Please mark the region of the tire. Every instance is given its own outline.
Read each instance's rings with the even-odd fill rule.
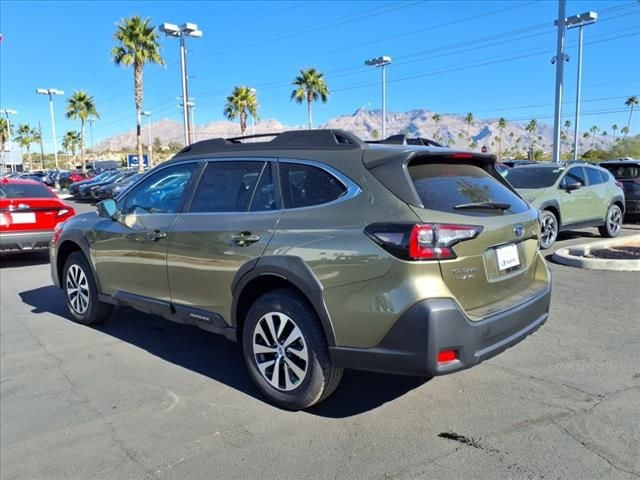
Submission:
[[[82,252],[77,251],[70,254],[65,263],[61,280],[65,296],[67,307],[76,322],[86,325],[102,323],[110,316],[113,309],[113,305],[100,301],[98,295],[96,284],[91,268],[86,258]]]
[[[548,249],[554,244],[558,236],[559,226],[557,218],[554,213],[549,210],[543,210],[541,214],[540,227],[540,249]]]
[[[614,204],[609,207],[605,220],[605,224],[597,228],[601,236],[610,238],[617,237],[620,232],[622,227],[623,217],[622,211],[618,205]]]
[[[327,344],[320,322],[314,310],[302,296],[290,289],[279,289],[259,297],[251,307],[246,318],[242,334],[243,356],[252,379],[263,394],[276,405],[292,410],[305,409],[327,398],[337,387],[342,377],[343,369],[333,366],[330,361]],[[278,339],[277,345],[273,337]]]

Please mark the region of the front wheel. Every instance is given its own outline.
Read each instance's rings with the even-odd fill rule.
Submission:
[[[293,290],[281,289],[263,295],[252,306],[247,315],[243,329],[242,338],[244,359],[252,379],[261,391],[273,402],[287,409],[296,410],[307,408],[319,402],[330,395],[336,388],[341,380],[343,369],[333,366],[330,361],[327,344],[316,313],[303,297]]]
[[[621,208],[615,204],[609,207],[606,217],[604,225],[599,227],[599,232],[601,236],[612,238],[618,236],[621,230],[622,226],[622,222],[623,216]]]
[[[77,251],[70,254],[65,263],[62,278],[67,307],[71,314],[77,322],[87,325],[100,323],[107,319],[111,314],[114,305],[99,301],[97,288],[90,265],[82,252]]]
[[[541,215],[540,224],[540,245],[541,249],[548,249],[554,244],[557,238],[559,227],[557,218],[550,210],[544,210]]]

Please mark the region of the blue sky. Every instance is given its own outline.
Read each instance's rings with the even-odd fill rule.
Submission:
[[[79,125],[64,118],[65,97],[77,88],[93,94],[101,119],[94,124],[94,142],[135,126],[132,70],[114,66],[109,59],[116,22],[135,13],[151,19],[152,24],[196,22],[205,35],[200,39],[188,39],[189,88],[196,105],[196,124],[222,120],[224,100],[236,84],[257,88],[261,118],[274,118],[289,126],[306,123],[306,107],[290,102],[291,82],[300,68],[313,66],[324,72],[331,92],[329,103],[314,105],[314,124],[363,108],[381,108],[380,71],[363,65],[364,59],[389,54],[394,62],[387,70],[387,108],[389,112],[424,108],[442,113],[473,114],[477,118],[505,117],[510,121],[552,122],[555,70],[549,61],[555,53],[556,33],[553,24],[558,9],[557,1],[294,1],[212,2],[208,1],[66,2],[3,1],[0,5],[0,30],[4,38],[0,47],[0,107],[18,110],[11,123],[42,123],[46,151],[51,149],[48,99],[35,93],[35,88],[57,88],[65,91],[65,96],[55,98],[57,137]],[[640,4],[634,0],[579,1],[567,0],[567,15],[593,10],[599,13],[599,22],[584,29],[583,116],[580,124],[586,128],[594,124],[611,133],[611,124],[627,125],[626,97],[640,94]],[[178,40],[160,37],[166,67],[150,65],[145,68],[145,109],[153,112],[153,122],[163,118],[181,119],[177,98],[181,92]],[[567,34],[567,53],[572,57],[565,70],[564,116],[573,121],[577,63],[577,29]],[[640,131],[640,110],[631,123],[632,134]]]

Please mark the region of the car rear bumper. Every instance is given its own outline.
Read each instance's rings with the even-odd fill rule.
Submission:
[[[47,250],[53,234],[53,231],[34,231],[32,232],[4,232],[0,233],[0,253],[17,253],[38,250]]]
[[[625,214],[640,214],[640,199],[628,199],[627,197],[625,204]]]
[[[552,286],[548,284],[544,289],[520,304],[479,321],[471,321],[452,299],[429,299],[416,303],[402,315],[378,345],[372,348],[330,347],[331,360],[336,366],[389,373],[424,376],[435,376],[456,372],[473,366],[498,354],[521,341],[545,323],[548,317]],[[437,363],[438,353],[445,350],[455,350],[457,359],[446,363]]]

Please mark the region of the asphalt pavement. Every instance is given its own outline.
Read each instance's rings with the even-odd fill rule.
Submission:
[[[335,395],[309,411],[287,412],[266,403],[248,379],[238,345],[212,334],[126,308],[117,308],[111,320],[96,329],[71,322],[65,308],[62,292],[51,285],[47,254],[32,254],[0,259],[0,477],[4,479],[390,479],[640,479],[640,274],[631,272],[588,271],[549,263],[554,277],[551,318],[536,334],[499,356],[469,370],[429,380],[417,378],[348,371]],[[563,235],[557,247],[597,238],[594,229]],[[624,233],[639,233],[640,225],[626,225]]]

